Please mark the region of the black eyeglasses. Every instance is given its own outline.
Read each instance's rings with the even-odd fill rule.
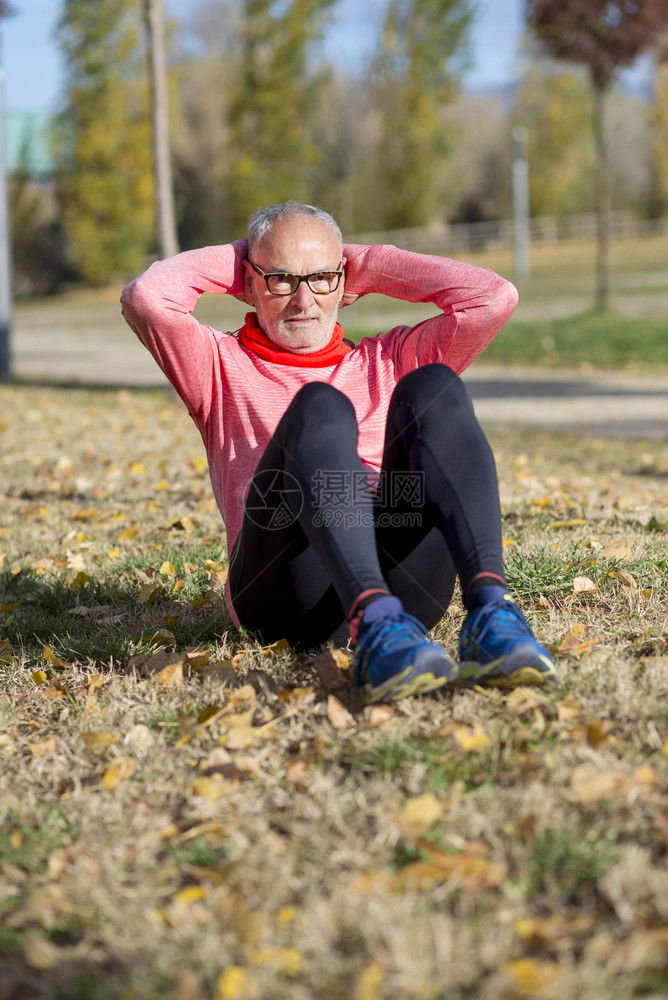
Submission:
[[[264,277],[269,293],[276,296],[286,296],[295,294],[301,282],[306,282],[309,288],[314,294],[323,295],[333,293],[339,286],[343,271],[343,260],[337,270],[319,271],[304,275],[281,272],[265,273],[253,262],[249,261],[256,273]]]

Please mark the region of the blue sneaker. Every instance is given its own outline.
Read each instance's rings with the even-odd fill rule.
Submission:
[[[362,622],[353,658],[356,684],[367,703],[385,702],[438,689],[457,677],[458,667],[441,646],[425,639],[425,626],[410,614],[401,611],[390,615],[385,615],[369,622]]]
[[[527,621],[510,594],[506,593],[501,598],[482,605],[469,614],[462,629],[459,645],[459,681],[468,684],[476,684],[507,688],[518,686],[541,685],[552,683],[556,678],[554,665],[548,650],[536,640]]]

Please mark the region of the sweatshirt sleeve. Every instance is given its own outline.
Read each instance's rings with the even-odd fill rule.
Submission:
[[[427,255],[401,250],[393,246],[371,246],[347,245],[344,250],[347,259],[344,303],[348,304],[369,293],[378,293],[405,301],[433,303],[441,313],[412,327],[400,326],[383,335],[384,347],[394,356],[398,378],[419,366],[435,362],[447,364],[459,374],[484,350],[514,311],[518,298],[514,285],[489,269],[438,256]]]
[[[125,288],[121,296],[122,314],[139,339],[149,351],[183,400],[192,416],[200,426],[206,421],[212,402],[214,383],[220,379],[219,334],[195,319],[192,312],[199,297],[205,292],[230,294],[245,302],[242,261],[246,254],[247,244],[244,239],[232,244],[208,247],[185,252],[155,263]]]

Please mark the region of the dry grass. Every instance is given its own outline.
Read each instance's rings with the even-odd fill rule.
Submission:
[[[492,439],[499,462],[508,564],[515,591],[541,637],[556,650],[560,685],[551,693],[462,691],[372,710],[356,707],[345,660],[298,660],[286,649],[264,650],[231,628],[220,599],[224,545],[196,433],[176,400],[167,395],[3,388],[0,618],[0,998],[127,999],[274,998],[357,1000],[431,998],[665,997],[668,944],[668,801],[667,446],[499,433]],[[452,649],[462,614],[454,607],[437,634]],[[573,592],[576,577],[588,577],[597,588],[579,597]]]

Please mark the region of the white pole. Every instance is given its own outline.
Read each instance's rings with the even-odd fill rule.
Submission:
[[[7,190],[5,171],[3,134],[4,116],[3,83],[4,71],[2,65],[0,52],[0,381],[7,381],[11,374],[10,349],[10,339],[12,300],[10,272],[10,238]]]
[[[515,275],[518,280],[526,279],[530,274],[529,246],[529,167],[526,152],[526,147],[528,132],[526,128],[518,126],[512,129],[513,151],[512,180],[514,236]]]

